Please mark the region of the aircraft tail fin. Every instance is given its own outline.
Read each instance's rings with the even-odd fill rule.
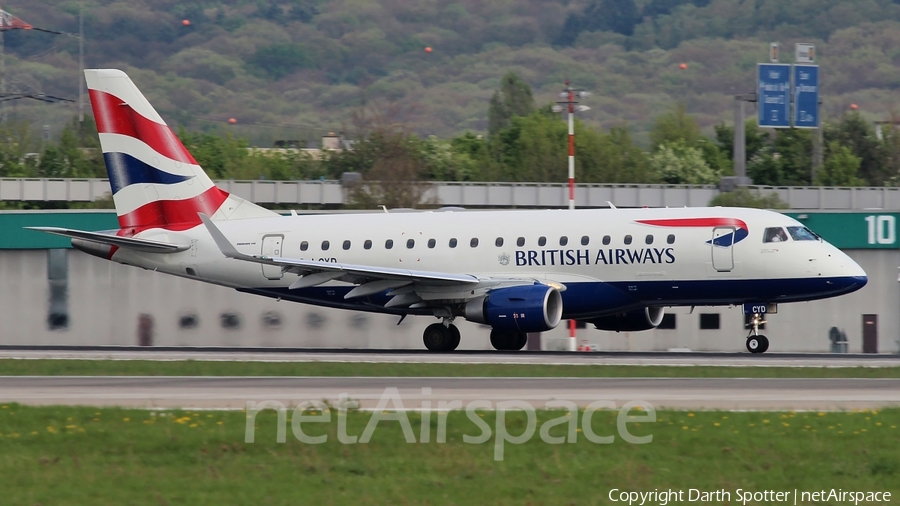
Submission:
[[[128,76],[122,70],[108,69],[89,69],[85,74],[120,226],[128,236],[149,228],[162,228],[170,230],[185,230],[202,224],[197,214],[203,212],[216,220],[277,216],[277,214],[231,194],[217,187]]]

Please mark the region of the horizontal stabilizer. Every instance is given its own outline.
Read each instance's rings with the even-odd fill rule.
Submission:
[[[105,233],[84,231],[54,227],[24,227],[27,229],[39,231],[72,238],[86,240],[141,252],[160,253],[173,253],[183,251],[191,247],[187,245],[180,245],[138,238],[117,236]]]

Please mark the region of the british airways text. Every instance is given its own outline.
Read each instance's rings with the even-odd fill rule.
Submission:
[[[515,255],[515,266],[551,266],[560,265],[564,266],[579,265],[602,264],[608,265],[633,264],[671,264],[675,262],[674,247],[666,248],[647,248],[635,249],[613,248],[596,250],[596,254],[592,254],[590,249],[556,249],[534,250],[516,250]]]

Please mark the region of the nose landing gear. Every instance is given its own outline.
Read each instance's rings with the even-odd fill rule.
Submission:
[[[758,354],[763,353],[769,348],[769,342],[767,337],[758,333],[759,326],[766,323],[766,321],[762,319],[762,315],[758,313],[754,313],[750,321],[752,328],[746,340],[746,347],[751,353]]]

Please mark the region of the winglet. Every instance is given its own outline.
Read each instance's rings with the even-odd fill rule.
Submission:
[[[207,229],[217,246],[224,255],[229,258],[239,258],[247,256],[242,254],[230,243],[230,242],[224,234],[215,226],[210,218],[205,213],[198,213],[200,219]]]

